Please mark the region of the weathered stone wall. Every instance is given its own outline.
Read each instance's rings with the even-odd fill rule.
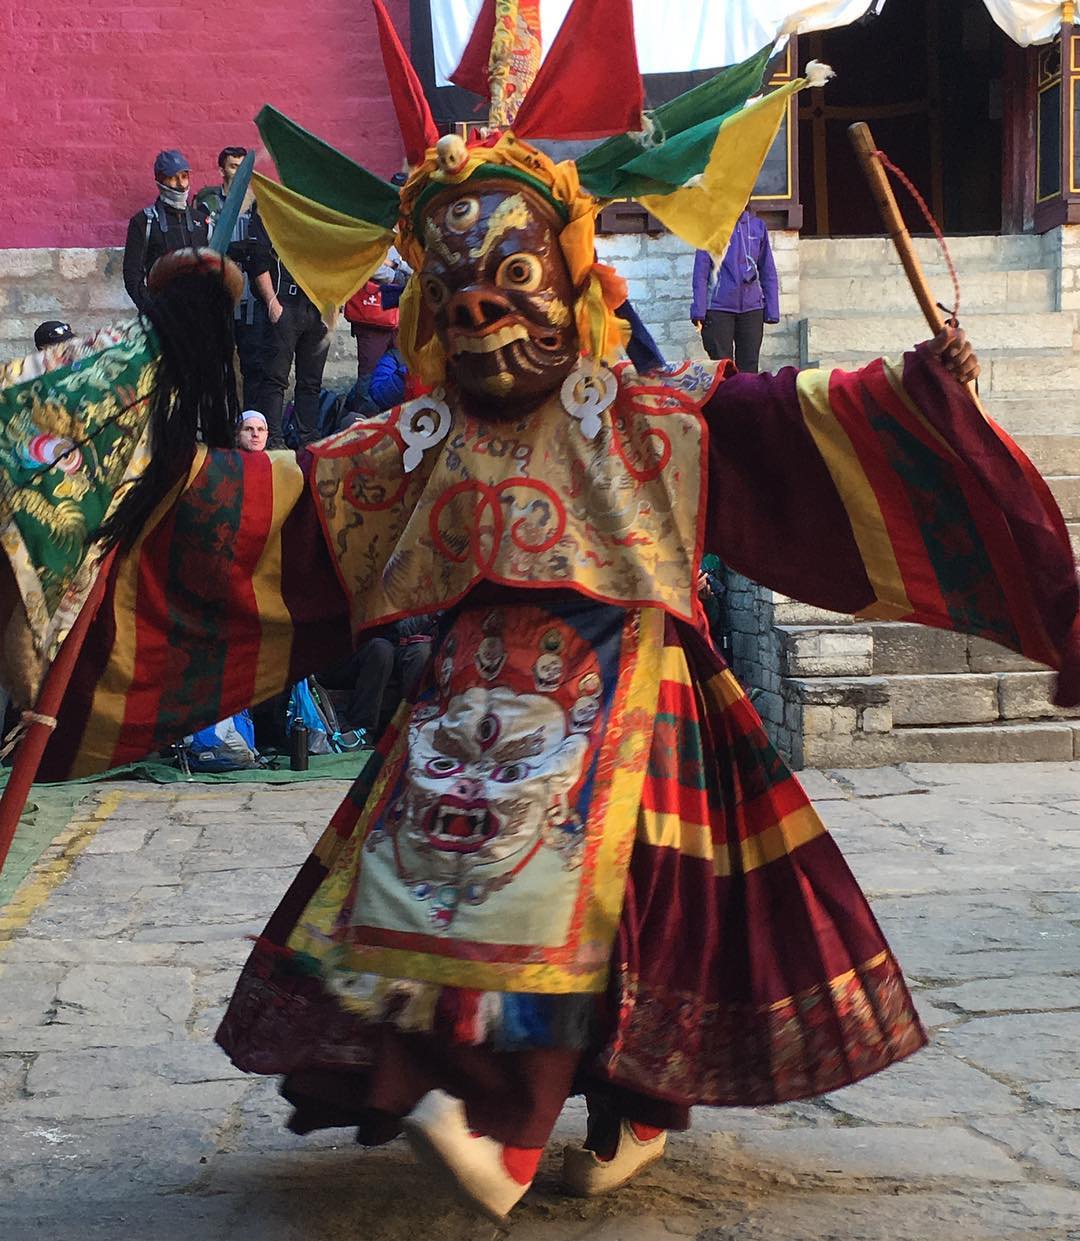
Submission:
[[[34,328],[45,319],[59,319],[69,322],[77,335],[88,334],[107,323],[133,316],[134,309],[122,282],[122,249],[48,249],[0,250],[0,360],[6,361],[32,351]],[[325,375],[327,386],[348,387],[356,376],[356,350],[347,326],[342,319],[335,333]]]
[[[0,250],[0,359],[7,360],[32,350],[33,331],[41,321],[52,318],[67,320],[78,334],[89,333],[108,322],[134,313],[122,284],[121,249],[36,249]],[[693,250],[670,235],[624,234],[598,238],[599,258],[615,266],[627,279],[632,299],[668,360],[703,357],[700,338],[689,319]],[[782,324],[766,329],[762,365],[770,369],[798,362],[798,238],[796,233],[773,233],[773,243],[781,285]],[[347,387],[355,376],[355,349],[346,324],[337,328],[326,373],[327,386]]]
[[[699,334],[689,320],[694,250],[670,234],[651,236],[643,233],[600,236],[597,246],[599,259],[614,266],[628,281],[630,299],[668,360],[704,357]],[[762,351],[762,367],[770,370],[797,364],[799,353],[799,268],[798,233],[791,231],[776,231],[770,235],[781,288],[781,324],[766,327]]]
[[[122,287],[119,249],[38,249],[0,250],[0,357],[11,358],[31,347],[33,328],[42,320],[55,317],[69,320],[77,332],[90,331],[113,318],[125,316],[132,308]],[[688,320],[693,251],[671,235],[619,234],[598,238],[600,259],[613,265],[627,278],[631,298],[665,354],[671,359],[703,356],[698,334]],[[781,324],[766,329],[762,358],[767,369],[798,363],[801,304],[798,233],[775,231],[771,237],[781,284]],[[1042,242],[1057,279],[1057,308],[1080,316],[1080,226],[1067,226],[1048,233]],[[352,349],[347,330],[342,327],[337,338],[328,375],[337,381],[347,376]]]
[[[107,323],[134,313],[123,286],[121,272],[122,251],[114,249],[36,249],[0,250],[0,357],[5,361],[33,351],[33,332],[39,323],[49,318],[69,321],[78,335],[88,334]]]
[[[1051,266],[1057,268],[1059,274],[1057,308],[1063,311],[1077,312],[1077,326],[1080,327],[1080,225],[1067,225],[1053,230],[1043,237],[1044,252],[1051,261]]]

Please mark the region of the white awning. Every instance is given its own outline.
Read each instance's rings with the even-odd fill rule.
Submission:
[[[786,31],[810,32],[848,25],[875,6],[871,0],[644,0],[633,0],[636,39],[640,69],[643,74],[678,72],[716,68],[741,61]],[[448,85],[450,75],[458,65],[484,0],[430,0],[437,84]],[[1058,34],[1064,9],[1061,0],[984,0],[993,20],[1014,42],[1024,45],[1047,42]],[[572,0],[541,0],[541,28],[545,55],[569,8]],[[878,0],[876,7],[882,9],[885,0]]]
[[[716,68],[742,61],[798,22],[800,31],[811,31],[846,25],[860,17],[871,7],[871,0],[659,0],[634,0],[633,6],[639,67],[643,74],[678,72]],[[484,0],[430,0],[437,85],[447,85],[460,60]],[[541,34],[545,55],[568,11],[572,0],[541,0]]]
[[[1048,42],[1058,34],[1062,23],[1063,5],[1060,0],[985,0],[986,6],[996,24],[1015,42],[1023,46]]]

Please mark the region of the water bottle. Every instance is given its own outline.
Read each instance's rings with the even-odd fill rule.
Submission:
[[[294,771],[307,771],[309,766],[308,735],[308,729],[302,720],[296,720],[290,734],[290,769]]]

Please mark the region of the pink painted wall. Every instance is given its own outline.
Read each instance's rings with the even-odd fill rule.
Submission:
[[[387,176],[401,164],[402,152],[379,53],[372,12],[367,0],[110,0],[101,6],[90,0],[38,0],[33,4],[0,4],[0,247],[121,246],[129,216],[155,198],[152,161],[159,148],[180,147],[192,165],[192,191],[217,179],[216,155],[225,145],[255,146],[259,136],[250,118],[267,102],[375,171]],[[408,0],[387,0],[387,7],[408,46]],[[265,155],[257,167],[273,168]]]

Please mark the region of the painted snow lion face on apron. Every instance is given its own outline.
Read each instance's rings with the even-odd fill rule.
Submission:
[[[460,188],[439,196],[426,208],[423,240],[428,252],[420,276],[425,309],[447,355],[450,373],[462,390],[475,398],[479,414],[497,418],[505,401],[505,417],[520,415],[523,404],[535,403],[557,387],[574,366],[578,355],[578,336],[573,310],[575,292],[558,240],[558,222],[551,207],[519,181]]]
[[[591,651],[568,629],[537,612],[537,624],[518,625],[504,633],[502,614],[492,611],[479,624],[473,616],[449,636],[435,663],[438,701],[418,704],[409,725],[407,764],[385,828],[369,842],[376,848],[390,835],[398,874],[417,900],[430,902],[431,919],[437,927],[448,927],[460,907],[479,904],[523,875],[541,852],[569,870],[580,865],[585,835],[575,796],[584,776],[592,732],[600,711],[600,680]]]

